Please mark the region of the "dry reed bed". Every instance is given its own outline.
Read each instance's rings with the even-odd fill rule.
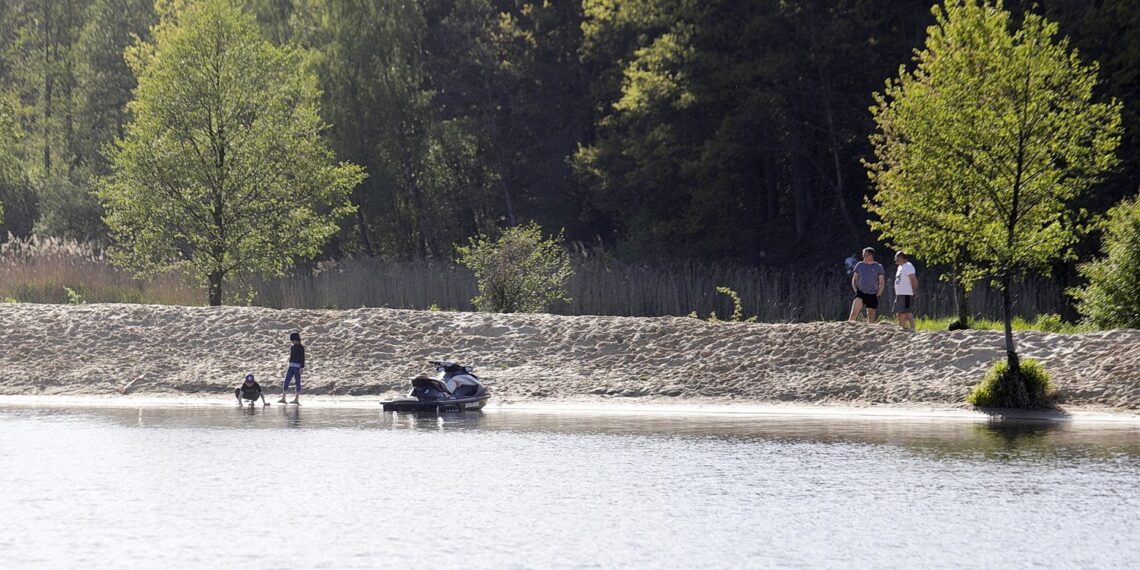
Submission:
[[[573,317],[550,315],[515,315],[375,309],[333,310],[277,310],[262,308],[119,305],[59,305],[0,304],[6,334],[0,336],[1,394],[112,394],[132,377],[144,376],[134,387],[142,393],[171,394],[206,393],[222,396],[247,372],[253,372],[271,388],[278,384],[288,352],[287,331],[301,329],[309,352],[305,391],[320,394],[381,394],[404,390],[407,378],[425,371],[425,360],[448,358],[476,365],[501,400],[596,397],[701,398],[768,401],[958,405],[991,362],[1003,356],[1001,333],[990,331],[908,333],[891,326],[840,322],[799,324],[710,323],[690,318]],[[1140,408],[1140,331],[1115,331],[1070,335],[1027,332],[1017,334],[1023,356],[1041,359],[1052,373],[1068,404],[1126,409]]]
[[[810,270],[736,267],[688,263],[651,267],[599,259],[579,259],[570,286],[571,302],[552,307],[553,313],[577,315],[680,316],[695,312],[704,318],[714,311],[723,318],[733,312],[729,298],[716,292],[717,287],[726,286],[740,293],[745,314],[766,322],[794,322],[843,319],[851,302],[847,278],[839,266]],[[366,258],[320,264],[310,269],[299,269],[287,277],[270,279],[246,278],[230,288],[227,303],[285,308],[334,308],[379,307],[418,309],[473,310],[470,300],[477,292],[471,272],[450,264],[427,262],[388,262]],[[50,238],[10,239],[0,246],[0,299],[21,302],[60,303],[83,301],[202,305],[206,297],[204,289],[175,274],[140,280],[109,264],[101,250],[91,245]],[[1062,285],[1048,280],[1020,284],[1015,291],[1018,313],[1029,320],[1039,314],[1066,311]],[[920,315],[946,316],[956,314],[952,292],[946,284],[924,274]],[[1000,297],[982,283],[975,291],[971,302],[975,314],[992,318],[999,315]]]

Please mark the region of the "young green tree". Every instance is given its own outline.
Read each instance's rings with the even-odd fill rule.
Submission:
[[[181,269],[207,283],[210,305],[221,305],[225,280],[236,273],[259,272],[280,273],[297,258],[313,255],[337,228],[337,220],[352,211],[346,196],[364,177],[361,167],[334,161],[334,155],[320,136],[325,127],[318,115],[316,78],[302,66],[302,51],[291,47],[277,47],[262,37],[254,19],[226,0],[205,1],[164,6],[160,22],[152,29],[153,42],[136,45],[128,54],[139,84],[129,108],[134,118],[110,155],[112,174],[105,178],[97,194],[106,211],[105,220],[115,239],[111,259],[137,272],[148,273]]]
[[[1086,287],[1071,291],[1078,302],[1078,311],[1098,326],[1105,328],[1140,328],[1140,197],[1133,197],[1124,201],[1110,211],[1104,223],[1105,233],[1103,248],[1104,257],[1080,266],[1078,271],[1090,281]]]
[[[541,227],[533,221],[527,224],[508,228],[495,240],[483,235],[470,239],[468,245],[457,247],[460,263],[473,271],[477,280],[480,295],[472,300],[479,310],[505,313],[542,311],[558,300],[570,301],[567,295],[567,282],[574,272],[568,254],[561,244],[562,235],[547,239],[543,237]]]
[[[1011,282],[1027,271],[1047,272],[1052,262],[1071,258],[1071,246],[1077,238],[1073,212],[1066,206],[1113,166],[1120,135],[1120,104],[1095,102],[1096,64],[1084,65],[1065,39],[1057,39],[1057,25],[1029,12],[1016,30],[1000,1],[950,0],[934,9],[936,24],[929,28],[925,47],[916,54],[916,67],[889,82],[872,110],[879,130],[872,138],[877,161],[869,166],[875,190],[866,207],[880,219],[872,224],[886,240],[936,263],[957,263],[963,280],[990,278],[1002,286],[1007,361],[1014,378],[1019,365],[1012,332]]]

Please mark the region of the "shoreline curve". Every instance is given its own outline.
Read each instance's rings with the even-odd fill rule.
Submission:
[[[0,340],[0,395],[12,396],[143,397],[227,395],[251,371],[270,394],[278,391],[288,353],[288,331],[300,330],[307,348],[304,393],[318,397],[395,396],[406,391],[408,378],[430,371],[425,361],[443,358],[474,366],[501,404],[527,405],[578,400],[612,409],[630,405],[691,408],[720,407],[901,408],[928,408],[978,413],[962,401],[992,363],[1005,354],[1000,331],[903,331],[892,325],[839,322],[788,324],[708,322],[685,317],[625,317],[441,312],[387,309],[317,310],[112,304],[68,305],[0,304],[0,321],[6,325]],[[1060,392],[1062,413],[1072,410],[1128,414],[1140,409],[1140,330],[1117,330],[1078,334],[1016,332],[1019,355],[1042,361]]]

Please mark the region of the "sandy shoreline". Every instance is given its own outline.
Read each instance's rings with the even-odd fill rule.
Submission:
[[[685,317],[650,318],[463,313],[375,309],[335,310],[278,310],[249,307],[189,307],[103,304],[79,305],[0,304],[1,395],[125,398],[117,393],[134,378],[127,398],[202,397],[228,394],[246,372],[252,372],[270,392],[278,391],[288,353],[287,332],[301,329],[309,355],[304,384],[306,395],[347,402],[356,397],[390,397],[405,392],[408,378],[429,371],[426,360],[449,359],[472,365],[493,390],[497,404],[526,405],[575,401],[614,409],[631,406],[696,408],[808,406],[825,414],[827,409],[912,408],[974,413],[962,400],[992,362],[1004,355],[1001,334],[995,331],[904,332],[893,326],[838,322],[797,324],[709,323]],[[1140,409],[1140,330],[1122,330],[1072,335],[1032,332],[1016,333],[1020,354],[1043,361],[1061,392],[1063,409],[1128,414]]]

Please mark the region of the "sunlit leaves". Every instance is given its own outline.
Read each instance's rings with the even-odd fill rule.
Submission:
[[[210,283],[211,303],[220,303],[222,280],[236,273],[281,272],[299,258],[314,256],[326,239],[337,230],[337,220],[351,212],[346,194],[364,178],[361,168],[350,164],[335,164],[333,154],[322,138],[315,77],[301,65],[303,54],[296,47],[277,47],[262,38],[253,19],[224,0],[210,0],[164,11],[164,20],[153,29],[153,44],[141,44],[131,53],[138,84],[130,109],[135,119],[110,155],[115,172],[105,180],[98,194],[107,212],[105,220],[117,239],[112,259],[141,273],[182,269]]]
[[[1120,134],[1120,108],[1117,102],[1095,102],[1096,66],[1083,64],[1065,39],[1059,39],[1056,24],[1029,13],[1016,31],[1000,3],[954,0],[935,8],[936,24],[930,28],[926,46],[916,56],[916,67],[889,81],[872,110],[879,128],[873,137],[876,161],[869,166],[875,190],[866,207],[879,218],[871,224],[889,242],[911,251],[930,263],[958,264],[966,278],[1010,277],[1025,271],[1048,271],[1050,263],[1070,257],[1070,247],[1077,238],[1076,215],[1068,205],[1113,167]]]
[[[1080,266],[1079,272],[1090,281],[1085,288],[1071,291],[1078,301],[1078,310],[1099,327],[1140,328],[1140,196],[1126,200],[1111,210],[1103,224],[1106,231],[1103,246],[1103,257]]]

